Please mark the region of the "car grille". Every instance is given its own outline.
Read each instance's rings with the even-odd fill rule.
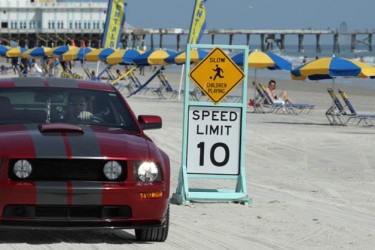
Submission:
[[[75,206],[44,205],[39,205],[35,206],[31,205],[7,205],[3,212],[3,218],[55,218],[66,219],[70,218],[83,219],[99,219],[122,218],[131,218],[131,210],[129,206],[91,206],[87,205]]]
[[[104,176],[103,171],[103,167],[107,160],[69,159],[28,159],[32,166],[32,173],[29,178],[24,180],[39,181],[73,181],[77,180],[86,181],[110,181]],[[127,166],[125,161],[118,161],[122,167],[122,173],[118,179],[111,181],[116,182],[124,181],[127,177]],[[11,160],[8,174],[10,179],[19,180],[19,178],[14,175],[13,170],[13,165],[18,160]]]

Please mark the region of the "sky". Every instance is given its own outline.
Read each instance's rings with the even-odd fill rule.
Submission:
[[[367,30],[375,30],[375,0],[308,0],[207,0],[206,5],[207,25],[207,29],[297,29],[301,28],[324,29],[339,29],[341,24],[345,21],[348,31]],[[126,13],[127,15],[126,20],[130,25],[140,28],[178,28],[189,29],[194,4],[196,0],[126,0],[128,5]]]

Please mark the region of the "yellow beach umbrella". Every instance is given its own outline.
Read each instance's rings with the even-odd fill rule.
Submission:
[[[30,52],[34,49],[27,49],[26,51],[21,54],[20,53],[20,57],[25,58],[29,58],[29,56]]]
[[[52,56],[52,48],[46,47],[34,47],[36,48],[29,49],[23,53],[22,52],[21,57],[26,58],[39,58],[48,57]]]
[[[140,55],[141,54],[139,50],[133,49],[121,49],[113,53],[106,58],[106,62],[111,65],[115,65],[120,63],[131,64],[133,63],[133,59]]]
[[[165,58],[165,61],[170,64],[184,64],[186,59],[186,51],[179,51],[181,52],[177,52]],[[192,49],[190,52],[190,61],[196,63],[202,60],[209,52],[209,51],[201,49]]]
[[[70,51],[65,52],[62,56],[63,60],[83,60],[86,54],[87,54],[95,50],[97,50],[92,48],[86,47],[75,47],[75,49],[71,49]]]
[[[6,52],[10,49],[10,47],[2,45],[0,45],[0,56],[5,56]]]
[[[115,50],[111,48],[102,48],[91,52],[85,55],[85,60],[87,61],[94,62],[101,61],[105,62],[106,58],[110,55],[115,52]]]
[[[133,60],[137,65],[143,65],[141,66],[150,65],[164,65],[169,64],[164,60],[168,57],[175,53],[174,51],[163,49],[157,49],[155,50],[150,50],[140,55]]]
[[[13,48],[7,51],[6,54],[7,57],[20,57],[21,54],[27,51],[27,49],[25,48],[19,47],[15,47],[17,48]]]
[[[291,75],[292,79],[297,80],[302,80],[308,78],[311,80],[332,79],[334,80],[337,77],[353,77],[364,78],[368,77],[375,76],[375,68],[365,63],[358,61],[350,59],[343,58],[332,56],[334,57],[326,57],[315,60],[303,65],[299,66],[291,71]]]

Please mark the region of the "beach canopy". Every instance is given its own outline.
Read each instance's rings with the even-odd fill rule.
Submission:
[[[0,45],[0,56],[7,56],[5,55],[6,53],[10,48],[10,47],[2,45]]]
[[[134,59],[140,55],[141,53],[139,50],[135,49],[121,49],[113,53],[106,58],[106,62],[111,65],[114,65],[122,63],[123,64],[132,64]]]
[[[166,65],[167,63],[165,60],[167,57],[175,53],[175,51],[164,49],[158,49],[154,50],[149,50],[135,58],[133,61],[135,64],[143,66],[150,65]]]
[[[6,54],[7,57],[20,57],[21,54],[27,51],[27,49],[25,48],[19,47],[15,47],[17,48],[12,48],[7,51]]]
[[[62,55],[62,59],[65,60],[84,60],[85,55],[91,52],[97,49],[95,49],[88,47],[73,47],[76,49],[72,49],[68,51],[63,54]]]
[[[23,53],[22,52],[21,57],[26,58],[40,58],[52,56],[53,52],[53,49],[48,47],[34,47],[36,48],[29,49]]]
[[[85,55],[85,59],[86,61],[95,62],[100,61],[105,62],[107,57],[113,53],[115,52],[115,50],[111,48],[101,48],[90,52]]]
[[[62,45],[64,46],[55,47],[57,48],[53,49],[53,55],[57,56],[61,56],[65,53],[69,51],[78,51],[79,49],[79,47],[66,45]]]
[[[179,51],[181,52],[177,52],[167,57],[165,60],[168,64],[184,64],[186,60],[186,51]],[[202,60],[202,59],[210,52],[206,50],[193,48],[193,49],[190,50],[190,61],[196,63]]]
[[[253,50],[249,52],[248,59],[248,66],[251,68],[261,69],[266,68],[272,70],[291,70],[292,66],[290,62],[283,58],[282,57],[270,52],[264,52],[256,50]],[[242,52],[232,57],[232,60],[238,65],[242,66],[243,64],[244,57],[244,53]]]
[[[332,56],[333,57],[328,57],[320,58],[305,64],[297,67],[291,71],[291,75],[292,79],[297,80],[303,80],[307,78],[311,80],[332,79],[339,77],[355,77],[364,78],[368,77],[375,76],[375,68],[365,63],[359,61]]]

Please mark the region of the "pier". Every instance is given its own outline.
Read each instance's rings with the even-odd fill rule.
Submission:
[[[373,51],[372,38],[375,33],[375,30],[369,31],[345,32],[341,32],[333,30],[302,29],[270,30],[256,30],[214,29],[209,29],[205,31],[204,36],[210,36],[211,44],[215,44],[215,41],[218,36],[228,36],[227,44],[232,45],[235,37],[242,37],[249,46],[257,39],[262,51],[272,50],[276,47],[282,51],[285,49],[285,40],[287,36],[294,36],[298,38],[298,52],[304,52],[304,41],[306,36],[313,36],[315,40],[316,53],[321,53],[321,38],[326,35],[332,39],[332,53],[340,53],[340,39],[344,37],[350,37],[350,48],[353,52],[359,44],[365,44],[369,52]],[[8,29],[0,28],[0,44],[11,45],[16,42],[21,46],[35,47],[38,46],[47,46],[52,47],[67,44],[74,40],[77,45],[83,40],[86,42],[86,46],[96,47],[100,47],[103,29],[93,29],[88,31],[87,29],[27,29],[23,28],[13,29]],[[144,48],[151,49],[160,48],[164,48],[164,39],[168,36],[174,36],[176,45],[175,49],[179,51],[184,48],[189,32],[189,30],[176,28],[166,29],[145,29],[128,26],[123,32],[121,40],[123,47]]]

